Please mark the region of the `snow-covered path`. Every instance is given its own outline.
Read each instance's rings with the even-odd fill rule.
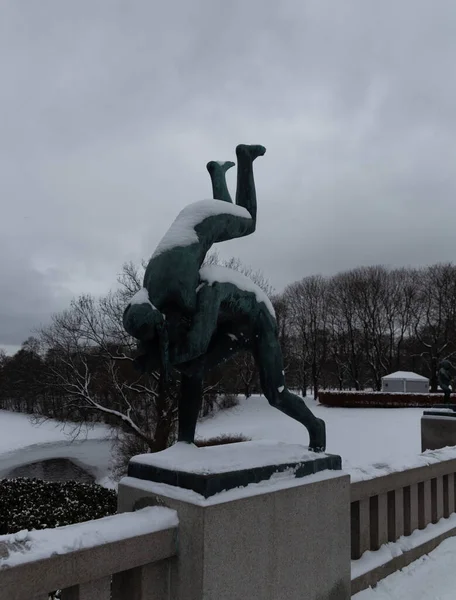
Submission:
[[[380,581],[376,588],[362,591],[352,597],[353,600],[454,600],[456,596],[456,536],[446,540],[430,554],[422,557],[402,570],[391,575]]]

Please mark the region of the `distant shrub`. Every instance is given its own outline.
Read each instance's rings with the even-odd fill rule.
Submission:
[[[443,394],[398,393],[355,391],[320,391],[318,394],[319,403],[325,406],[352,408],[396,408],[419,407],[424,408],[443,403],[444,399]],[[452,395],[452,401],[456,400],[456,395]]]
[[[0,534],[15,533],[23,529],[32,530],[57,527],[104,517],[116,513],[116,493],[99,485],[83,483],[75,481],[51,482],[36,479],[18,478],[16,479],[0,479]]]
[[[227,410],[239,405],[239,399],[237,395],[233,394],[224,394],[219,397],[217,401],[217,405],[219,410]]]
[[[134,456],[148,453],[150,452],[150,448],[146,442],[135,435],[125,432],[121,432],[118,436],[114,447],[114,451],[112,467],[112,475],[114,479],[118,480],[127,474],[128,466],[130,459]]]
[[[204,393],[203,395],[200,413],[200,417],[205,417],[212,413],[217,411],[218,407],[218,401],[217,394],[215,390],[211,390]]]
[[[244,436],[239,434],[231,435],[227,434],[225,435],[221,435],[214,438],[196,440],[194,444],[198,447],[205,447],[236,443],[240,442],[251,441]]]

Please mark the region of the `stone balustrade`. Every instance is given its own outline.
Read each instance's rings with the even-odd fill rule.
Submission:
[[[200,598],[200,592],[190,593],[195,584],[194,578],[204,572],[210,581],[217,581],[218,574],[209,575],[205,570],[206,565],[195,563],[195,553],[202,532],[187,515],[182,524],[181,553],[177,553],[178,519],[175,511],[163,506],[150,506],[131,513],[123,513],[87,523],[40,532],[32,532],[32,549],[20,548],[22,542],[13,535],[0,537],[0,600],[44,600],[52,590],[62,589],[62,600],[143,600],[147,597],[156,600],[168,600],[174,595],[170,592],[182,576],[193,571],[193,580],[182,587],[178,595],[183,598]],[[350,483],[351,523],[351,564],[359,563],[365,553],[378,551],[384,544],[393,543],[456,513],[456,458],[442,459],[438,455],[429,457],[430,464]],[[352,581],[352,594],[370,585],[374,585],[382,578],[432,550],[446,537],[456,534],[456,524],[450,519],[434,534],[428,530],[422,542],[408,545],[405,551],[392,552],[390,558],[357,575]],[[263,518],[257,511],[267,507],[266,497],[276,504],[281,494],[307,494],[314,484],[307,484],[304,477],[301,487],[280,491],[267,490],[266,495],[229,502],[223,510],[237,514],[237,504],[257,503],[253,524],[256,535]],[[226,504],[201,506],[176,502],[177,513],[191,510],[209,515],[211,510],[219,513]],[[133,502],[144,496],[144,484],[125,495],[132,480],[125,479],[122,502]],[[302,506],[304,510],[300,525],[317,522],[318,509],[310,520],[308,500],[304,497],[298,502],[293,499],[293,506]],[[308,532],[303,532],[302,558],[294,555],[301,566],[310,560]],[[226,557],[217,561],[213,551],[210,555],[214,570],[227,569]],[[223,539],[219,531],[216,539],[225,546],[224,552],[230,554],[234,540]],[[242,529],[223,529],[233,535],[245,535],[245,523]],[[343,485],[343,478],[328,479],[328,484]],[[328,514],[328,499],[316,504]],[[348,499],[337,493],[338,501],[348,508]],[[254,548],[249,549],[245,539],[242,546],[249,556]],[[323,480],[318,485],[318,495],[323,498]],[[84,535],[79,535],[82,524],[88,529]],[[121,519],[131,519],[127,530]],[[264,552],[264,545],[260,544],[254,552]],[[40,544],[40,535],[46,536],[46,544]],[[283,519],[291,518],[291,513],[284,511]],[[62,545],[62,531],[68,543]],[[146,519],[144,511],[154,511]],[[157,510],[164,520],[156,519]],[[342,589],[339,598],[347,598]],[[339,528],[342,533],[343,525],[339,518]],[[348,509],[343,522],[348,522]],[[195,524],[204,522],[200,516]],[[176,500],[165,500],[172,505]],[[147,492],[155,499],[156,494]],[[95,535],[88,535],[92,529]]]

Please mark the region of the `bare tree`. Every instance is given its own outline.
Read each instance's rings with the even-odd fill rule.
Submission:
[[[339,389],[341,390],[351,386],[352,379],[350,373],[349,356],[350,358],[349,343],[349,336],[347,333],[347,323],[340,303],[340,299],[337,292],[338,288],[337,284],[333,281],[329,282],[328,299],[328,349],[329,367]]]
[[[163,445],[162,419],[157,418],[163,413],[162,401],[159,396],[158,385],[159,374],[155,373],[139,377],[132,368],[132,361],[127,348],[115,336],[115,331],[106,326],[109,320],[103,310],[104,303],[88,296],[84,296],[72,302],[71,308],[53,317],[51,325],[41,331],[41,339],[46,348],[52,350],[53,360],[47,360],[49,381],[63,392],[68,416],[95,411],[103,415],[104,420],[120,425],[123,430],[133,433],[154,450]]]
[[[456,305],[456,267],[451,264],[437,264],[421,270],[417,279],[417,301],[414,305],[413,316],[413,322],[414,334],[421,347],[420,355],[424,360],[428,370],[432,392],[436,392],[438,387],[437,372],[440,359],[451,357],[455,353]]]
[[[388,273],[388,281],[387,292],[383,298],[388,340],[388,355],[387,357],[388,371],[401,370],[404,357],[402,351],[406,338],[410,338],[413,319],[413,315],[416,309],[418,287],[417,283],[418,279],[418,272],[414,269],[408,269],[402,268],[393,270]]]
[[[358,282],[355,272],[349,271],[335,276],[331,280],[329,288],[330,319],[335,328],[332,332],[333,339],[332,343],[337,345],[331,352],[338,366],[338,378],[342,377],[344,381],[348,379],[349,387],[353,387],[357,390],[363,389],[364,381],[363,372],[364,360],[363,343],[361,327],[356,301]]]
[[[284,293],[290,315],[290,320],[295,333],[297,344],[296,353],[299,358],[302,372],[302,387],[304,392],[306,385],[306,373],[309,372],[315,399],[318,394],[319,384],[323,368],[327,359],[328,349],[328,320],[329,316],[328,305],[328,284],[326,279],[320,276],[311,276],[304,279],[287,287]]]
[[[177,399],[180,388],[180,376],[173,370],[170,383],[165,384],[159,372],[139,374],[133,365],[136,343],[124,330],[122,322],[123,311],[131,297],[140,288],[142,277],[140,270],[130,263],[124,265],[118,280],[119,287],[116,291],[98,299],[88,295],[82,296],[72,302],[69,309],[53,316],[51,324],[40,330],[40,341],[47,358],[45,363],[48,387],[59,391],[60,400],[65,409],[61,416],[78,421],[90,419],[95,414],[101,420],[112,425],[120,437],[117,448],[134,451],[140,448],[152,452],[165,449],[175,438],[177,419]],[[209,382],[203,392],[203,411],[207,412],[214,404],[213,383]]]
[[[125,265],[119,278],[120,289],[99,299],[86,295],[74,300],[68,310],[53,316],[51,324],[40,331],[41,343],[48,353],[47,367],[48,383],[61,391],[68,418],[81,418],[96,412],[105,421],[138,438],[152,451],[164,450],[173,438],[177,415],[175,385],[171,385],[164,391],[160,386],[160,376],[157,372],[139,375],[133,368],[133,353],[136,342],[125,333],[122,324],[122,312],[132,294],[139,289],[140,278],[137,270],[131,265]]]
[[[373,388],[377,390],[381,390],[381,378],[388,373],[387,316],[387,307],[390,303],[390,299],[388,286],[389,276],[388,270],[381,266],[359,268],[352,271],[353,295],[357,317],[363,336],[364,356]]]

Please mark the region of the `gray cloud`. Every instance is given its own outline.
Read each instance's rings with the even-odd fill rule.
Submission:
[[[0,190],[3,210],[0,235],[2,293],[0,299],[0,345],[18,345],[32,329],[68,303],[71,296],[83,292],[102,293],[112,287],[122,262],[148,257],[178,211],[186,204],[211,194],[204,166],[208,159],[232,159],[237,142],[258,142],[267,146],[267,155],[256,163],[260,223],[253,237],[219,246],[222,257],[236,256],[265,272],[277,289],[312,272],[332,273],[361,264],[417,265],[453,260],[456,180],[453,167],[456,130],[456,83],[454,79],[456,9],[453,2],[347,0],[343,2],[286,0],[279,3],[267,0],[138,2],[88,0],[71,3],[49,0],[17,2],[3,2],[0,35],[2,74],[0,157]]]

